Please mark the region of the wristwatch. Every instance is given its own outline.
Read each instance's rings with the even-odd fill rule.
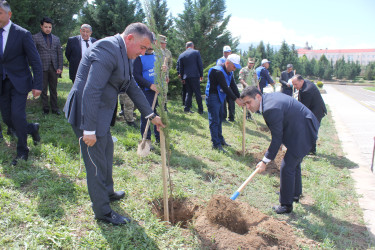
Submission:
[[[157,116],[154,112],[148,119],[151,121],[152,120]]]

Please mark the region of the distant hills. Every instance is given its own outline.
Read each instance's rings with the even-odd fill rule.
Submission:
[[[247,43],[240,43],[238,47],[237,46],[237,50],[241,50],[242,52],[247,51],[251,44],[252,45],[256,48],[258,46],[259,42],[249,42]],[[269,45],[275,50],[273,51],[278,51],[280,49],[281,45]],[[303,48],[300,46],[296,46],[296,49]],[[264,45],[267,46],[267,44]],[[290,46],[289,43],[288,45]]]

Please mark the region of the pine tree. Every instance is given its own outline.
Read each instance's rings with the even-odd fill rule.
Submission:
[[[96,0],[82,9],[83,16],[80,20],[81,23],[87,23],[91,25],[93,29],[93,35],[97,38],[102,38],[107,36],[111,36],[124,31],[125,27],[134,22],[143,22],[145,17],[144,13],[139,0],[127,1],[129,0]]]
[[[52,34],[58,35],[63,45],[71,34],[71,33],[78,25],[76,19],[73,19],[73,15],[78,14],[80,9],[87,0],[63,0],[65,1],[57,0],[42,1],[22,0],[8,0],[12,11],[12,21],[28,30],[33,34],[34,34],[40,31],[40,21],[43,17],[47,16],[54,20]]]
[[[157,33],[165,35],[167,35],[170,28],[172,28],[173,23],[171,15],[168,15],[169,8],[168,10],[167,5],[167,4],[166,0],[151,0],[150,3],[151,11],[155,21],[155,26]]]

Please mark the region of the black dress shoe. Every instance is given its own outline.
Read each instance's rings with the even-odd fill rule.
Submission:
[[[125,192],[123,191],[117,191],[115,192],[109,196],[110,201],[116,201],[121,199],[125,197]]]
[[[61,112],[58,110],[52,110],[52,113],[56,115],[61,115]]]
[[[40,141],[41,139],[39,133],[39,127],[40,127],[39,123],[34,123],[34,130],[31,134],[34,144],[35,145],[37,145]]]
[[[96,217],[96,219],[100,220],[106,223],[110,223],[114,225],[121,225],[129,223],[131,220],[128,218],[124,216],[120,215],[117,213],[113,211],[110,212],[110,213],[102,217]]]
[[[277,206],[273,206],[273,210],[278,214],[291,213],[293,210],[293,206],[291,205],[275,205]]]
[[[191,113],[191,114],[195,112],[191,110],[184,110],[185,113]]]
[[[231,147],[231,145],[227,144],[225,141],[221,143],[222,146]]]
[[[24,155],[20,155],[18,156],[13,160],[11,164],[14,166],[16,166],[19,160],[22,160],[27,161],[28,159],[28,155],[26,154],[22,154]]]
[[[206,114],[204,113],[206,112],[202,111],[197,112],[201,115]]]
[[[220,145],[218,146],[213,146],[213,150],[214,149],[218,151],[223,153],[227,153],[227,151],[223,149],[224,148]]]
[[[49,109],[43,109],[43,114],[45,115],[49,114]]]

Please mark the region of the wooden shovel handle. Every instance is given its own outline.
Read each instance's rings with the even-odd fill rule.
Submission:
[[[147,121],[144,133],[143,134],[143,135],[141,144],[143,148],[143,146],[146,140],[147,132],[149,128],[150,124],[150,119],[147,119]],[[158,95],[159,94],[155,92],[155,95],[153,100],[152,107],[151,107],[154,112],[155,104],[156,106],[156,102]]]

